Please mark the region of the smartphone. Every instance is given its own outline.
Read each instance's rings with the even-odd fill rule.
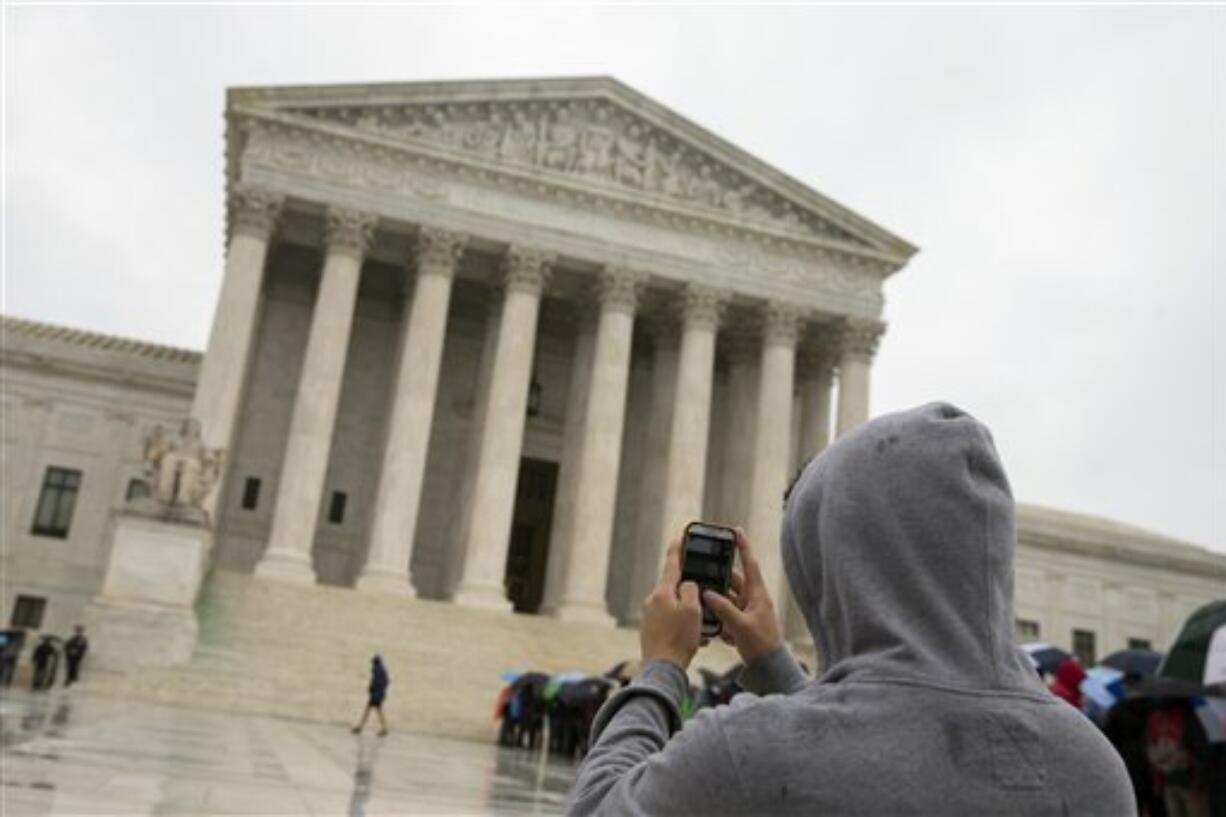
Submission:
[[[701,591],[708,589],[724,595],[728,594],[736,550],[736,532],[731,528],[704,522],[692,522],[686,526],[683,542],[681,566],[681,581],[694,581]],[[722,630],[721,621],[703,604],[702,635],[706,637],[718,636]]]

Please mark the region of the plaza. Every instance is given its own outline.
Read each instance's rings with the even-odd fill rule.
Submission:
[[[13,817],[84,814],[141,815],[247,814],[270,815],[491,814],[510,815],[560,815],[575,768],[537,753],[416,734],[409,723],[395,724],[389,737],[352,736],[344,724],[243,716],[119,700],[57,689],[47,694],[7,689],[0,698],[0,724],[4,757],[0,811]]]

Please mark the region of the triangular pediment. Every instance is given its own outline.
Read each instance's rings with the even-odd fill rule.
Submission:
[[[620,83],[607,78],[435,83],[392,85],[240,89],[232,94],[231,103],[253,103],[286,116],[443,152],[474,161],[534,173],[731,220],[743,225],[826,240],[905,257],[915,250],[910,245]]]

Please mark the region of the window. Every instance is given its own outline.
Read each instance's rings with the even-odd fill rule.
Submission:
[[[1093,667],[1096,662],[1096,656],[1095,633],[1087,630],[1073,629],[1072,634],[1073,651],[1083,667]]]
[[[242,509],[249,510],[257,509],[261,482],[260,478],[249,477],[245,480],[241,503]]]
[[[328,523],[339,524],[343,523],[347,497],[346,493],[339,491],[334,491],[331,496],[328,513]]]
[[[11,618],[11,626],[38,630],[41,626],[46,606],[45,598],[32,596],[20,595],[15,600]]]
[[[49,466],[46,470],[31,531],[32,534],[60,538],[67,538],[77,496],[80,486],[82,473],[78,470]]]
[[[125,494],[125,500],[130,501],[137,499],[145,498],[150,496],[150,491],[148,483],[144,480],[139,478],[131,478],[128,482]]]
[[[1150,639],[1137,638],[1128,638],[1127,643],[1128,649],[1147,650],[1151,650],[1152,648]]]
[[[1025,643],[1038,640],[1040,636],[1040,625],[1038,621],[1026,619],[1015,619],[1015,640],[1020,643]]]

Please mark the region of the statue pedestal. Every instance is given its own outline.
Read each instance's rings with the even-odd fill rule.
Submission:
[[[210,528],[200,520],[173,513],[152,514],[131,508],[113,511],[111,521],[112,549],[102,590],[87,606],[85,615],[91,642],[90,661],[104,668],[121,670],[139,666],[160,666],[187,663],[196,645],[197,623],[193,607],[202,582],[211,536]]]

